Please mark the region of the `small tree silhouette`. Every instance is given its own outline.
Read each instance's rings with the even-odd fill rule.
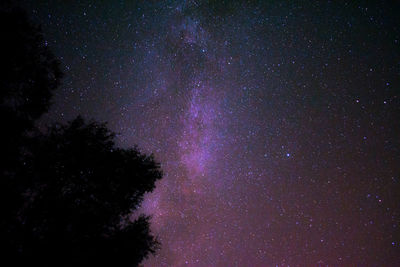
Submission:
[[[39,27],[33,26],[23,10],[19,8],[6,5],[0,5],[0,30],[3,37],[2,42],[0,72],[0,113],[2,122],[13,127],[7,127],[5,132],[12,132],[14,138],[27,130],[32,129],[35,120],[39,118],[42,114],[48,111],[52,94],[59,85],[62,74],[59,67],[59,63],[48,48],[47,43],[44,39]]]

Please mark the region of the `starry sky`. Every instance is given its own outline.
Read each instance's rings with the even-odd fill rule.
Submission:
[[[161,249],[144,262],[144,266],[314,266],[318,264],[322,266],[400,266],[400,24],[398,19],[400,4],[393,1],[221,1],[214,0],[118,1],[31,1],[22,2],[33,20],[42,25],[47,44],[61,61],[65,77],[54,97],[54,106],[41,122],[70,120],[80,113],[86,118],[108,122],[109,127],[118,133],[118,144],[124,148],[137,144],[144,153],[154,153],[165,174],[153,193],[146,196],[140,211],[152,215],[152,230],[161,243]]]

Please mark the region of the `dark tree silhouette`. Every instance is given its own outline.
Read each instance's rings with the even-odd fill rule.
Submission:
[[[0,141],[2,160],[0,164],[0,207],[2,214],[0,221],[1,265],[8,261],[14,262],[9,266],[136,266],[158,247],[158,243],[149,231],[149,218],[142,215],[131,221],[131,215],[139,206],[145,193],[153,191],[156,181],[162,177],[159,166],[152,157],[143,154],[135,147],[131,149],[118,148],[115,144],[115,135],[107,129],[106,125],[93,122],[87,123],[80,117],[65,125],[55,124],[44,134],[35,129],[35,121],[48,110],[52,93],[59,85],[61,74],[58,63],[47,47],[39,28],[32,26],[22,9],[0,6],[0,26],[6,47],[1,50],[0,75],[0,118],[3,124]]]
[[[0,31],[2,35],[2,49],[0,49],[1,60],[0,69],[0,118],[3,124],[8,126],[1,132],[12,140],[3,140],[2,145],[15,146],[14,142],[20,142],[21,135],[27,131],[32,129],[35,120],[48,110],[52,93],[59,85],[62,74],[59,67],[59,63],[47,47],[47,43],[44,39],[39,27],[33,26],[29,21],[28,17],[22,9],[8,5],[0,5]]]
[[[57,61],[47,47],[39,28],[32,25],[23,10],[17,7],[10,1],[1,1],[0,6],[0,30],[2,38],[2,49],[0,49],[0,120],[2,124],[0,132],[0,208],[1,212],[0,221],[0,234],[3,248],[1,252],[9,256],[16,252],[15,248],[10,242],[14,240],[19,233],[17,219],[18,212],[24,201],[22,193],[25,189],[22,177],[17,178],[17,173],[24,168],[23,156],[27,149],[27,145],[30,141],[29,134],[33,130],[35,120],[48,110],[52,93],[58,86],[62,75]]]
[[[45,264],[55,266],[132,266],[137,264],[150,252],[154,252],[157,242],[149,233],[148,217],[142,217],[132,223],[128,216],[137,208],[145,193],[153,190],[155,181],[161,178],[161,172],[152,157],[141,154],[136,148],[130,149],[115,148],[114,136],[105,126],[95,123],[86,124],[80,117],[64,126],[58,124],[50,129],[48,135],[41,137],[32,150],[32,156],[27,158],[27,176],[32,178],[32,184],[26,193],[27,201],[21,215],[24,234],[24,246],[22,250],[28,261],[42,262],[46,258]],[[52,257],[46,257],[49,252]]]

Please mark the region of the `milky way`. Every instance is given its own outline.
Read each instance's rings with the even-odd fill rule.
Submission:
[[[400,165],[400,48],[399,5],[382,1],[364,3],[320,1],[270,1],[177,1],[111,1],[101,4],[96,1],[31,1],[25,5],[33,19],[41,24],[49,45],[62,62],[65,75],[63,86],[56,92],[53,109],[42,121],[71,119],[78,114],[107,123],[118,135],[119,144],[125,148],[137,144],[145,153],[153,153],[163,168],[164,176],[153,193],[146,196],[140,211],[152,215],[152,230],[161,243],[161,249],[144,262],[144,266],[192,266],[353,265],[400,266],[400,189],[399,185]]]

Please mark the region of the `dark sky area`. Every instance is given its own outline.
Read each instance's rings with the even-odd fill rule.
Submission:
[[[28,1],[23,3],[34,22],[41,24],[48,45],[61,61],[65,76],[62,85],[55,94],[53,106],[42,122],[70,120],[80,113],[87,118],[108,122],[111,129],[118,132],[120,145],[127,148],[136,144],[146,153],[153,152],[164,170],[164,176],[153,193],[147,196],[141,211],[152,215],[152,232],[159,237],[161,248],[157,254],[144,262],[144,266],[309,266],[318,264],[333,266],[400,266],[400,3],[395,1],[171,1]]]

